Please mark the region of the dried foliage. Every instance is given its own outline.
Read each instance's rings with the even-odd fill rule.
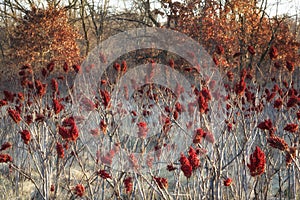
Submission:
[[[298,54],[298,50],[300,46],[292,26],[292,21],[287,17],[280,17],[276,16],[271,18],[266,15],[264,8],[266,2],[256,4],[256,1],[232,0],[223,3],[220,1],[205,1],[205,4],[201,1],[188,1],[188,3],[183,3],[168,1],[163,1],[163,5],[167,8],[171,14],[169,16],[177,22],[173,28],[192,37],[202,44],[213,56],[216,64],[223,67],[250,67],[252,68],[257,66],[265,70],[265,64],[269,64],[267,57],[270,48],[270,59],[279,66],[283,68],[287,67],[290,72],[294,70],[293,66],[299,66],[300,62]]]
[[[12,46],[10,54],[11,61],[18,67],[25,64],[30,64],[35,67],[40,67],[53,61],[62,65],[65,61],[70,65],[80,63],[80,53],[79,48],[76,42],[80,38],[78,33],[74,29],[68,22],[68,17],[65,10],[62,8],[56,8],[48,7],[47,9],[43,9],[32,7],[25,15],[17,20],[17,23],[13,29],[10,37]]]

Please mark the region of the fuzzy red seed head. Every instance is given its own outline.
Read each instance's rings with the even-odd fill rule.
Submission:
[[[272,136],[268,138],[267,141],[267,142],[271,147],[276,148],[282,151],[284,151],[288,149],[288,145],[283,138],[281,138],[276,136]]]
[[[51,87],[54,93],[57,93],[58,91],[58,83],[56,79],[54,78],[52,78],[51,81]]]
[[[124,179],[123,182],[125,186],[126,192],[126,193],[130,193],[132,191],[133,187],[132,177],[128,177]]]
[[[21,120],[21,118],[20,113],[16,110],[9,108],[8,111],[9,116],[13,119],[14,122],[18,124]]]
[[[193,168],[188,158],[187,158],[182,152],[179,160],[181,164],[181,169],[184,174],[187,178],[190,178],[191,177]]]
[[[8,154],[0,154],[0,163],[4,163],[11,162],[13,161],[12,157]]]
[[[64,152],[63,145],[61,143],[57,142],[56,147],[56,149],[58,157],[62,159],[63,157],[64,159]]]
[[[77,73],[80,73],[81,71],[81,66],[79,65],[74,65],[72,66],[73,70]]]
[[[145,139],[147,135],[148,132],[147,123],[143,121],[141,122],[140,122],[137,124],[138,128],[138,136],[141,138]]]
[[[168,180],[166,178],[160,177],[154,177],[154,179],[158,185],[161,189],[167,189],[168,187]]]
[[[188,158],[188,159],[191,165],[193,170],[197,170],[195,169],[199,168],[200,164],[200,159],[199,159],[196,151],[191,145],[188,152],[189,157]]]
[[[75,189],[74,187],[75,193],[76,195],[80,197],[83,197],[85,193],[85,187],[81,184],[77,184],[79,185],[76,185]]]
[[[229,186],[231,185],[232,181],[232,179],[230,178],[226,178],[224,181],[224,186],[228,187]]]
[[[254,152],[250,156],[250,163],[248,164],[247,165],[250,171],[251,176],[258,176],[264,173],[265,172],[266,158],[264,152],[257,146]]]
[[[21,132],[20,130],[21,137],[23,140],[25,144],[29,144],[30,138],[31,140],[31,135],[29,131],[27,130],[22,130]]]
[[[97,173],[100,177],[104,179],[109,179],[107,178],[111,179],[111,175],[107,172],[105,171],[107,170],[99,170]]]
[[[2,144],[0,150],[1,151],[7,150],[8,149],[12,147],[12,144],[10,142],[6,142]]]
[[[55,114],[59,114],[64,108],[64,107],[60,102],[58,99],[53,99],[52,102],[53,100],[52,105],[53,103],[53,109]]]
[[[289,123],[291,124],[287,124],[284,128],[284,130],[289,132],[294,133],[298,131],[298,125],[293,123]]]
[[[119,72],[121,71],[121,65],[118,63],[114,63],[114,65],[113,66],[116,71]]]

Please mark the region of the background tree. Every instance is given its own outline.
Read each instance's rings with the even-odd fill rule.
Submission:
[[[271,17],[266,14],[267,1],[262,1],[259,5],[256,1],[250,0],[246,1],[236,0],[229,1],[189,1],[189,3],[175,4],[169,1],[163,4],[170,8],[170,12],[178,16],[178,23],[176,30],[187,34],[199,41],[214,57],[218,66],[246,68],[244,67],[257,68],[264,68],[264,70],[270,70],[265,64],[270,64],[268,59],[268,52],[272,46],[278,49],[279,56],[276,62],[281,63],[283,68],[288,60],[299,66],[298,50],[299,46],[295,32],[295,24],[291,26],[288,16],[277,16]]]
[[[66,61],[68,65],[80,63],[80,53],[79,48],[76,42],[79,37],[78,33],[74,29],[68,22],[68,18],[66,12],[63,8],[58,8],[50,7],[43,9],[32,7],[30,11],[27,11],[25,15],[17,20],[17,24],[13,29],[11,33],[11,47],[10,60],[14,62],[13,64],[19,66],[25,64],[30,64],[37,67],[47,64],[52,61],[62,64]]]

